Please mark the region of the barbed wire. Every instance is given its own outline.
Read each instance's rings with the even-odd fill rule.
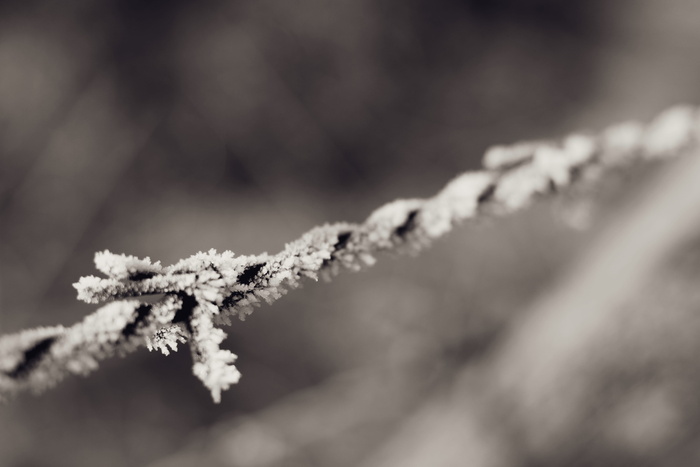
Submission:
[[[303,278],[330,278],[343,269],[357,270],[375,263],[378,252],[416,253],[450,231],[456,224],[482,215],[507,214],[527,206],[536,196],[555,193],[581,180],[597,178],[606,169],[624,166],[635,161],[663,159],[680,155],[700,143],[700,110],[690,106],[678,106],[665,111],[648,124],[628,122],[611,126],[598,133],[575,133],[559,141],[539,141],[492,147],[484,156],[484,169],[460,174],[433,197],[424,199],[401,199],[377,208],[363,223],[335,223],[316,227],[288,245],[278,254],[235,256],[233,252],[201,252],[170,266],[131,256],[102,251],[95,255],[96,268],[107,277],[85,276],[75,284],[80,300],[90,303],[107,303],[75,325],[36,328],[0,337],[0,400],[29,389],[37,393],[71,374],[87,374],[97,368],[99,360],[128,353],[141,346],[167,354],[181,343],[189,342],[193,360],[193,372],[210,391],[215,402],[219,402],[223,391],[239,381],[240,375],[234,364],[237,356],[219,346],[226,336],[221,327],[234,315],[244,318],[263,302],[272,303],[289,290],[298,287]],[[158,300],[140,301],[138,296],[161,296]]]

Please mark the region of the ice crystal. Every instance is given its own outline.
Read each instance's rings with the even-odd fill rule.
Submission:
[[[221,392],[239,381],[241,375],[233,364],[237,358],[235,354],[219,347],[227,335],[223,330],[216,328],[211,318],[211,314],[201,309],[195,309],[193,318],[190,323],[192,331],[191,335],[192,341],[190,345],[194,362],[193,372],[210,391],[215,402],[221,402]]]
[[[151,263],[150,258],[140,259],[134,256],[124,255],[116,255],[106,250],[95,254],[94,262],[97,269],[107,276],[117,280],[137,280],[152,276],[162,271],[161,262]]]
[[[486,172],[468,172],[457,177],[447,184],[440,193],[426,204],[426,209],[422,210],[419,215],[423,229],[427,238],[432,240],[446,234],[452,227],[456,223],[475,216],[478,211],[479,199],[494,182],[495,178],[493,174]]]
[[[170,354],[171,351],[178,351],[178,344],[184,343],[187,341],[185,333],[179,325],[170,325],[157,330],[152,336],[147,336],[145,339],[147,347],[149,351],[157,350],[166,356]]]
[[[500,145],[489,148],[484,156],[483,161],[484,167],[490,170],[500,170],[514,167],[526,162],[531,159],[535,151],[540,145],[536,142],[527,142],[508,146]]]

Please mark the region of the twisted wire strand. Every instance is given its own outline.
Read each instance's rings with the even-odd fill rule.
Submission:
[[[401,199],[377,208],[363,223],[336,223],[315,227],[274,255],[267,254],[236,256],[231,252],[203,251],[170,266],[132,256],[101,252],[95,255],[96,268],[107,277],[85,276],[74,285],[80,300],[90,303],[107,303],[73,326],[42,327],[0,337],[0,400],[27,389],[36,392],[53,385],[69,374],[86,374],[97,368],[99,360],[128,353],[141,346],[167,354],[181,343],[189,342],[193,360],[193,372],[210,391],[215,402],[220,402],[221,392],[239,381],[240,375],[234,364],[236,355],[219,347],[226,335],[220,326],[230,323],[230,316],[237,315],[242,319],[263,301],[272,303],[288,290],[296,288],[304,277],[329,279],[343,269],[357,270],[375,263],[377,252],[417,252],[448,232],[458,223],[485,214],[507,214],[527,206],[536,196],[554,193],[573,184],[578,179],[594,178],[606,169],[623,166],[635,161],[663,159],[683,154],[700,143],[700,110],[689,106],[678,106],[663,112],[650,123],[628,122],[609,127],[597,134],[572,134],[558,142],[540,141],[493,147],[484,156],[483,170],[464,173],[451,181],[434,197],[423,199]],[[163,295],[154,304],[136,299],[145,295]]]

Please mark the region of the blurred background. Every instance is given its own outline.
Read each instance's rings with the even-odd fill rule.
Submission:
[[[479,167],[484,149],[495,144],[554,137],[631,118],[647,119],[673,103],[700,103],[700,4],[690,0],[341,0],[251,1],[80,0],[71,2],[3,1],[0,5],[0,334],[42,325],[73,324],[95,308],[76,301],[72,283],[93,272],[92,257],[98,249],[149,257],[169,264],[203,249],[230,249],[239,254],[274,253],[312,227],[323,222],[362,220],[376,207],[395,198],[430,196],[459,172]],[[417,257],[383,257],[378,265],[359,274],[343,273],[330,283],[311,283],[227,329],[226,347],[236,353],[243,378],[216,406],[194,375],[187,347],[168,357],[144,351],[104,362],[90,378],[71,378],[37,398],[27,394],[0,407],[0,466],[244,466],[515,465],[698,465],[700,404],[698,292],[694,292],[700,258],[687,247],[582,342],[573,362],[553,363],[568,383],[561,391],[550,385],[536,394],[535,403],[489,385],[500,368],[509,368],[510,343],[541,296],[549,292],[643,188],[654,169],[637,169],[613,175],[586,195],[594,202],[592,227],[582,233],[552,214],[577,201],[542,202],[517,215],[464,226]],[[567,414],[555,423],[541,422],[542,414]]]

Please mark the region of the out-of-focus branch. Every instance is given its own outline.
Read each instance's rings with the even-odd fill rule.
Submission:
[[[180,342],[190,340],[195,372],[218,402],[222,391],[238,381],[240,375],[234,365],[235,355],[218,347],[226,335],[218,326],[228,322],[228,316],[236,314],[243,318],[262,300],[272,303],[288,289],[297,287],[302,277],[332,276],[342,267],[355,270],[375,262],[375,254],[382,251],[415,252],[447,233],[458,223],[485,213],[508,213],[524,207],[537,195],[554,193],[571,185],[574,181],[635,160],[673,157],[698,146],[700,139],[700,116],[694,107],[677,107],[663,113],[648,125],[632,122],[611,127],[596,135],[575,134],[557,142],[534,142],[491,148],[484,158],[485,170],[466,173],[454,179],[433,198],[399,200],[380,207],[362,224],[341,223],[316,227],[275,255],[235,256],[231,251],[200,253],[168,267],[146,259],[103,252],[96,255],[96,266],[107,278],[84,277],[75,285],[80,299],[90,303],[111,302],[72,327],[57,327],[26,331],[0,338],[0,398],[26,389],[39,390],[72,373],[86,373],[97,367],[97,361],[118,353],[124,353],[144,344],[167,353]],[[164,295],[154,304],[130,299],[143,295]]]

